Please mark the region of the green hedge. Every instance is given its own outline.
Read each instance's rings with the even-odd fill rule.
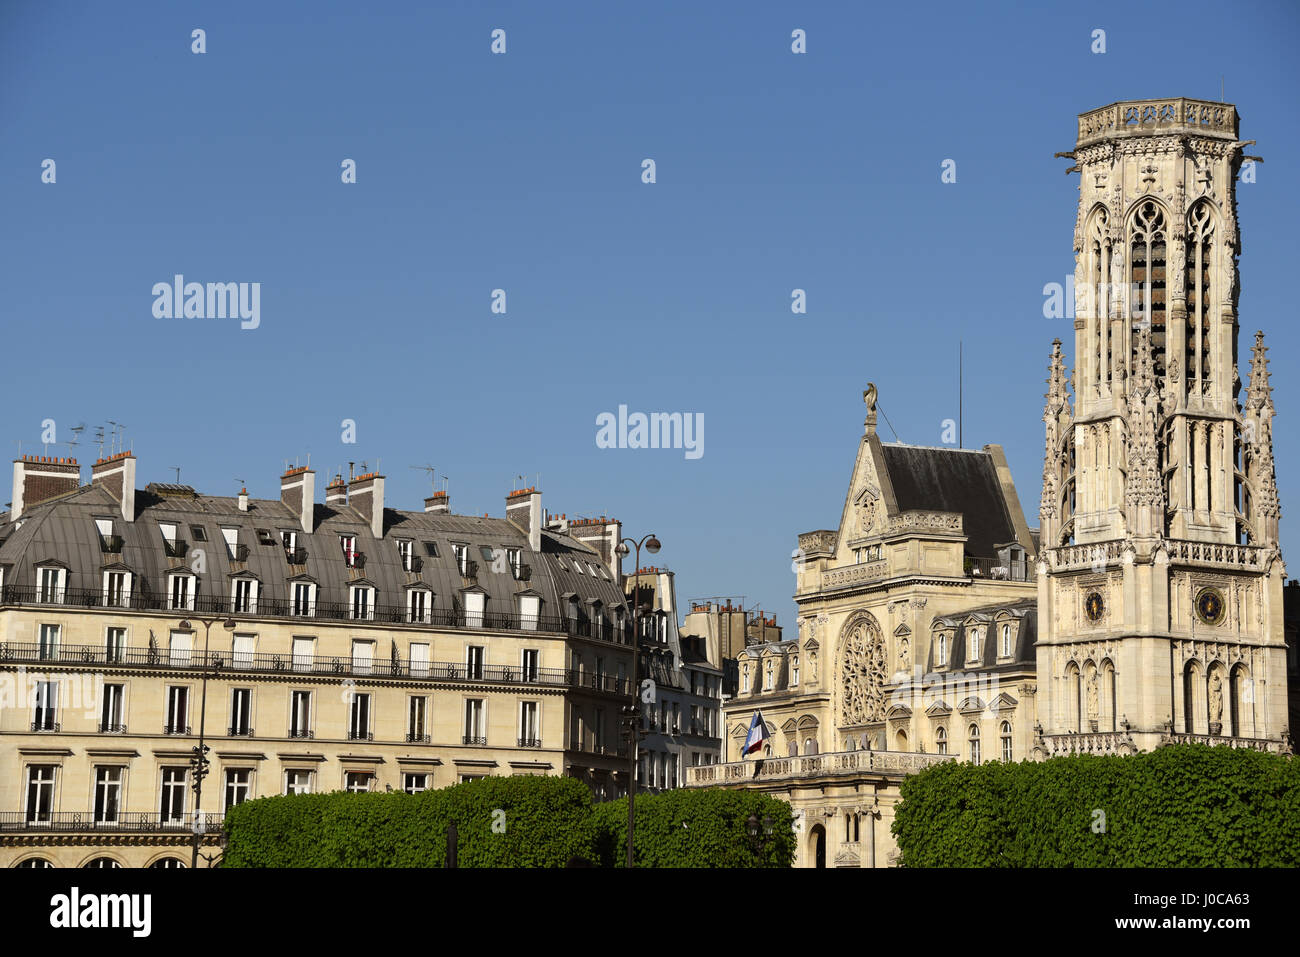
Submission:
[[[447,828],[455,820],[458,833],[458,862],[460,867],[560,867],[579,862],[600,866],[623,866],[625,860],[627,800],[593,805],[588,787],[573,778],[520,776],[485,778],[415,795],[401,793],[363,794],[336,793],[262,798],[246,802],[227,811],[225,823],[229,843],[221,864],[227,867],[444,867]],[[638,797],[636,840],[639,867],[789,867],[794,850],[790,808],[783,801],[750,792],[690,789]],[[747,818],[752,814],[761,821],[766,814],[771,832],[756,841],[747,834]]]
[[[790,868],[796,846],[790,805],[783,801],[754,791],[714,789],[676,789],[652,796],[638,796],[635,807],[634,851],[638,867],[752,868],[759,867]],[[627,802],[625,798],[596,805],[594,811],[602,838],[600,861],[605,866],[626,866]],[[748,819],[752,814],[759,823],[757,836],[749,835]]]
[[[1035,763],[941,764],[904,780],[893,827],[904,867],[1300,867],[1300,766],[1293,757],[1225,747],[1179,744],[1132,756],[1077,755]]]
[[[444,867],[446,859],[446,833],[453,820],[457,825],[459,867],[562,867],[573,857],[597,859],[598,837],[588,788],[572,777],[491,777],[412,795],[399,792],[368,794],[335,793],[264,798],[246,802],[227,811],[225,826],[229,840],[222,865],[231,867]]]

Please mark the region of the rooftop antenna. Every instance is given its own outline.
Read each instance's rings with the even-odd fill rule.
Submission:
[[[353,480],[354,476],[354,470],[355,462],[349,461],[349,483]]]
[[[69,431],[71,432],[73,437],[66,443],[70,452],[79,445],[80,436],[87,426],[83,423],[76,426],[70,427]]]
[[[431,488],[432,492],[437,493],[436,480],[437,476],[435,467],[430,464],[423,465],[407,466],[411,469],[426,471],[429,475],[431,482]]]
[[[963,343],[959,338],[959,416],[958,420],[959,430],[959,449],[964,448],[963,437]]]
[[[1224,77],[1225,76],[1221,75],[1221,102],[1224,102]]]
[[[97,426],[95,432],[94,437],[98,448],[97,459],[103,459],[103,449],[105,437],[103,426]]]
[[[176,484],[180,485],[180,479],[181,467],[176,467],[171,467],[176,473]]]

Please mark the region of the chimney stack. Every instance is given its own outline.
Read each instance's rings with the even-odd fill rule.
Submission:
[[[429,497],[424,500],[425,510],[426,513],[434,513],[445,514],[449,513],[449,500],[448,491],[436,491]]]
[[[248,512],[249,498],[246,487],[242,487],[238,499],[238,510],[244,512]]]
[[[123,519],[128,522],[134,522],[134,502],[136,471],[136,460],[132,451],[124,451],[96,461],[92,468],[92,485],[100,486],[120,503]]]
[[[568,524],[568,532],[571,537],[590,546],[598,552],[606,565],[612,572],[616,584],[621,584],[622,579],[621,564],[616,552],[621,536],[621,522],[601,516],[597,519],[571,519]]]
[[[13,486],[10,522],[22,516],[24,508],[77,489],[79,485],[80,469],[75,459],[58,457],[32,456],[25,455],[14,461]]]
[[[510,492],[506,499],[506,517],[527,534],[530,550],[535,553],[541,551],[541,534],[543,518],[541,502],[541,494],[534,486]]]
[[[362,518],[369,521],[371,531],[375,538],[383,538],[384,478],[375,471],[354,477],[348,487],[348,503]]]
[[[340,473],[335,476],[328,485],[326,489],[326,505],[335,508],[339,508],[347,504],[347,487]]]
[[[290,469],[281,476],[281,500],[295,515],[303,531],[310,534],[313,530],[315,481],[315,473],[304,466]]]

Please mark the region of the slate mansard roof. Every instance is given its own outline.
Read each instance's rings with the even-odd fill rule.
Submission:
[[[542,530],[540,554],[530,550],[527,532],[506,519],[384,509],[382,541],[374,538],[368,520],[349,506],[314,505],[313,532],[303,532],[298,515],[279,500],[249,499],[247,512],[238,509],[238,498],[179,493],[157,494],[164,489],[156,484],[135,492],[135,521],[124,521],[119,503],[102,487],[91,485],[24,509],[18,523],[0,515],[0,560],[6,588],[35,585],[37,565],[52,561],[68,567],[67,590],[100,591],[104,568],[118,561],[157,596],[167,595],[167,575],[181,562],[166,555],[160,522],[177,525],[176,538],[202,551],[205,570],[197,574],[197,595],[230,599],[232,573],[258,578],[261,599],[290,599],[292,578],[301,579],[304,569],[289,566],[280,532],[296,531],[296,546],[306,549],[305,575],[317,584],[317,604],[349,602],[349,585],[361,579],[375,587],[374,606],[404,606],[410,585],[428,587],[434,594],[433,609],[448,612],[466,589],[484,591],[486,613],[517,614],[515,595],[531,589],[541,597],[541,617],[567,616],[568,596],[576,596],[586,616],[598,601],[608,614],[625,607],[625,598],[596,550],[564,534]],[[508,565],[499,571],[479,551],[480,547],[522,550],[522,563],[531,566],[531,580],[516,581]],[[465,543],[478,567],[476,581],[466,583],[456,564],[452,543]],[[95,519],[112,519],[114,534],[123,538],[120,554],[104,554]],[[404,571],[397,547],[398,539],[413,539],[413,554],[424,562],[420,573]],[[338,536],[356,535],[356,550],[365,554],[364,568],[348,568]],[[247,562],[235,564],[228,552],[222,529],[238,528],[238,544],[248,546]],[[260,544],[258,529],[269,531],[273,544]],[[202,526],[207,541],[198,541],[190,526]],[[424,542],[436,542],[437,558],[428,553]],[[606,571],[598,577],[589,573],[592,563]],[[583,562],[583,573],[572,571],[574,559]]]
[[[969,554],[981,557],[995,557],[998,546],[1017,541],[1017,535],[992,456],[985,452],[881,443],[885,466],[900,511],[927,510],[962,513],[965,532],[968,538],[966,549]]]

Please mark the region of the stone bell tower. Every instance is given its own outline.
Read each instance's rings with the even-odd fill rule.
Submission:
[[[1234,105],[1171,98],[1121,102],[1080,115],[1072,172],[1080,172],[1080,197],[1074,233],[1076,304],[1073,372],[1068,376],[1060,341],[1054,343],[1049,367],[1039,568],[1039,725],[1036,753],[1143,751],[1176,740],[1211,740],[1276,750],[1288,748],[1282,589],[1285,575],[1278,546],[1279,508],[1272,453],[1272,402],[1262,333],[1256,334],[1244,405],[1239,400],[1236,181],[1245,157]]]

